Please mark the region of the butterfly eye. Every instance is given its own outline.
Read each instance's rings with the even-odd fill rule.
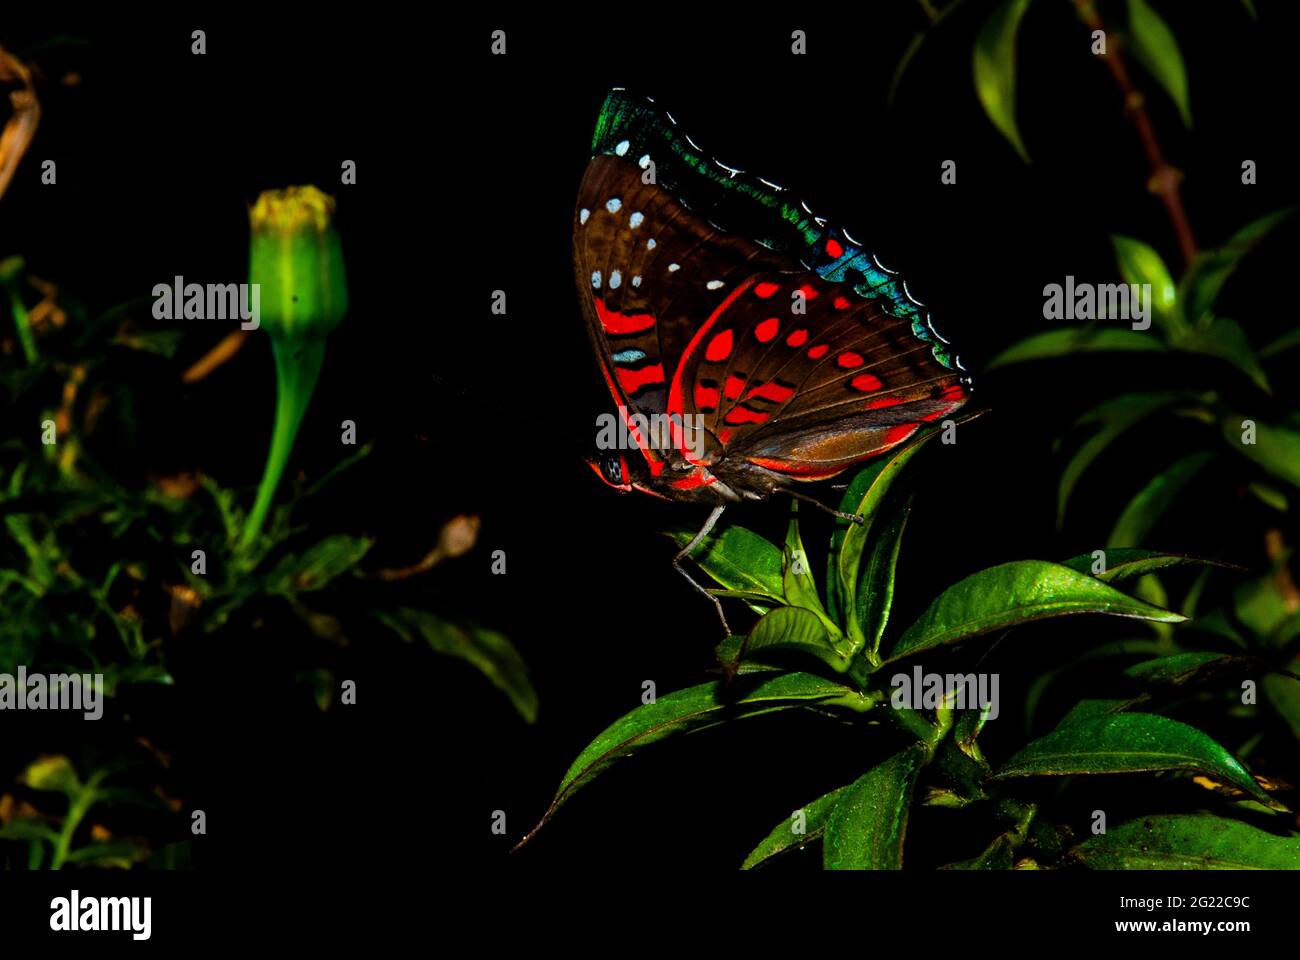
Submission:
[[[605,458],[602,464],[602,471],[607,482],[616,487],[624,486],[627,482],[623,458],[611,455]]]

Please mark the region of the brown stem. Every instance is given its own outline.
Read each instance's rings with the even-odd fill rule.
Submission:
[[[1160,198],[1166,209],[1176,235],[1181,254],[1186,264],[1190,265],[1198,252],[1192,229],[1181,200],[1179,189],[1182,173],[1166,161],[1145,107],[1144,95],[1134,86],[1121,51],[1117,46],[1112,46],[1102,58],[1123,95],[1125,110],[1137,130],[1152,170],[1147,188]],[[1083,23],[1091,30],[1101,30],[1109,35],[1096,10],[1094,0],[1072,0]]]

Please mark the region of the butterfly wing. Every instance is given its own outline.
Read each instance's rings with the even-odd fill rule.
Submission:
[[[910,437],[922,423],[951,414],[967,400],[969,380],[902,280],[843,232],[791,199],[784,189],[711,160],[650,102],[613,90],[601,112],[574,219],[575,265],[589,328],[615,401],[632,411],[699,417],[711,442],[706,464],[730,457],[792,479],[821,479]],[[665,456],[642,445],[649,461]]]

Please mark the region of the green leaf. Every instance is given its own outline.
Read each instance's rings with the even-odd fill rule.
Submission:
[[[1095,422],[1101,423],[1100,428],[1079,447],[1062,472],[1058,494],[1058,526],[1063,524],[1066,504],[1081,476],[1097,457],[1115,440],[1146,417],[1175,404],[1192,398],[1189,394],[1180,392],[1154,394],[1132,393],[1120,395],[1097,406],[1078,420],[1079,425]]]
[[[1279,837],[1243,822],[1206,814],[1153,816],[1121,824],[1080,844],[1071,851],[1074,857],[1093,869],[1158,870],[1236,870],[1247,869],[1300,870],[1300,837]]]
[[[300,556],[291,554],[283,558],[267,577],[266,590],[273,594],[290,595],[294,593],[318,590],[326,586],[338,576],[352,569],[365,555],[374,543],[373,539],[335,535],[326,538],[311,547]]]
[[[1201,565],[1230,568],[1234,565],[1208,559],[1133,548],[1106,548],[1102,559],[1105,566],[1103,573],[1093,575],[1102,582],[1111,583],[1139,577],[1157,570],[1178,566]],[[1095,560],[1090,552],[1063,561],[1063,565],[1083,573],[1091,573]]]
[[[937,432],[932,431],[911,442],[879,466],[863,472],[869,476],[868,484],[859,501],[845,512],[851,512],[863,518],[863,523],[850,525],[845,532],[839,551],[839,576],[840,594],[846,613],[848,632],[853,641],[855,650],[860,649],[867,639],[860,616],[851,616],[859,611],[858,595],[861,566],[868,539],[879,519],[878,514],[892,486],[908,463]],[[863,584],[861,589],[870,589],[872,584]]]
[[[1189,103],[1187,74],[1175,37],[1167,25],[1145,0],[1128,0],[1130,30],[1134,52],[1139,60],[1154,77],[1174,101],[1186,126],[1190,127],[1192,123]]]
[[[1233,320],[1222,317],[1215,317],[1205,326],[1187,330],[1176,338],[1174,344],[1179,350],[1212,356],[1230,363],[1252,380],[1263,392],[1271,394],[1272,388],[1267,376],[1260,363],[1259,356],[1250,345],[1244,330]]]
[[[780,607],[763,616],[754,627],[745,646],[746,658],[776,649],[796,650],[815,657],[829,665],[838,672],[846,670],[849,663],[848,657],[838,654],[832,643],[831,637],[821,619],[806,609],[794,607]]]
[[[1237,415],[1227,415],[1221,423],[1223,434],[1231,446],[1275,476],[1300,488],[1300,432],[1283,426],[1275,426],[1256,420],[1249,421],[1253,424],[1253,443],[1243,442],[1248,430],[1241,425],[1248,419]]]
[[[1154,478],[1135,495],[1117,521],[1108,539],[1113,548],[1135,548],[1149,533],[1174,500],[1194,477],[1214,457],[1210,451],[1199,451],[1182,458]]]
[[[1009,831],[1000,835],[977,857],[967,860],[946,864],[939,869],[947,870],[1010,870],[1014,867],[1015,839],[1012,833]]]
[[[816,581],[811,572],[811,564],[799,534],[797,511],[797,501],[791,501],[791,515],[782,557],[783,563],[783,586],[786,602],[791,606],[801,608],[814,614],[824,626],[824,631],[837,639],[840,634],[839,628],[828,616],[819,598]]]
[[[1059,616],[1094,613],[1171,623],[1183,621],[1184,617],[1139,601],[1069,567],[1044,561],[1028,560],[1007,563],[980,571],[943,592],[899,640],[891,655],[891,660],[1022,623]]]
[[[1022,18],[1029,4],[1029,0],[1008,0],[993,11],[976,38],[973,54],[974,83],[977,95],[986,113],[993,124],[1010,142],[1024,161],[1028,162],[1029,158],[1020,136],[1015,118],[1016,62],[1016,36]]]
[[[1009,759],[994,775],[994,779],[1046,775],[1101,774],[1175,770],[1192,771],[1230,783],[1267,804],[1273,803],[1241,764],[1225,749],[1201,731],[1165,717],[1147,713],[1117,713],[1064,725],[1030,744]]]
[[[1170,272],[1160,255],[1153,247],[1138,239],[1114,234],[1111,238],[1121,275],[1127,283],[1140,285],[1149,284],[1151,288],[1152,320],[1167,333],[1177,330],[1183,323],[1177,309],[1177,288]]]
[[[708,537],[696,548],[691,558],[706,574],[726,589],[743,591],[761,595],[776,603],[785,604],[782,565],[782,550],[758,534],[739,526],[730,526]],[[667,533],[682,548],[692,540],[695,532],[678,530]]]
[[[1056,726],[1057,730],[1089,720],[1094,720],[1098,718],[1121,712],[1133,704],[1133,700],[1107,699],[1085,699],[1075,704],[1061,719]]]
[[[29,765],[19,779],[29,787],[36,790],[61,792],[70,797],[78,797],[84,789],[69,759],[61,755],[43,757]]]
[[[868,649],[873,653],[878,650],[887,625],[894,593],[895,573],[903,533],[911,511],[912,499],[909,495],[901,509],[891,514],[882,522],[875,524],[867,549],[866,561],[856,595],[856,620],[866,638]]]
[[[1275,355],[1300,345],[1300,327],[1296,327],[1276,339],[1258,351],[1258,357],[1263,358],[1269,358]]]
[[[1018,342],[1000,353],[986,365],[986,369],[1022,362],[1075,355],[1084,352],[1164,351],[1166,347],[1157,336],[1127,328],[1099,327],[1077,327],[1056,329],[1033,335]]]
[[[405,642],[412,642],[416,634],[438,653],[467,661],[508,697],[523,719],[530,724],[535,722],[538,708],[538,697],[529,680],[525,663],[508,639],[498,632],[473,626],[462,626],[448,622],[426,611],[410,608],[400,608],[393,612],[374,611],[373,615],[396,632]]]
[[[840,683],[807,673],[785,673],[774,676],[764,673],[739,678],[728,686],[720,682],[711,682],[667,694],[626,714],[599,734],[580,754],[566,773],[551,804],[538,827],[542,826],[566,800],[619,759],[674,734],[700,730],[730,720],[809,705],[839,705],[855,710],[865,710],[875,705],[880,695],[863,695]]]
[[[1300,741],[1300,681],[1285,675],[1271,674],[1263,678],[1263,685],[1266,696],[1273,707],[1288,725],[1296,738]],[[1300,671],[1300,660],[1291,664],[1292,671]]]
[[[751,869],[779,854],[796,847],[800,848],[823,835],[829,815],[839,801],[852,785],[836,789],[809,803],[794,813],[803,813],[803,833],[795,833],[795,814],[776,826],[769,835],[750,852],[742,865],[742,869]]]
[[[1254,221],[1239,231],[1221,248],[1201,253],[1181,280],[1179,299],[1183,306],[1184,317],[1189,324],[1206,325],[1212,316],[1213,309],[1223,285],[1235,270],[1243,257],[1262,241],[1275,227],[1294,214],[1298,208],[1290,207],[1268,214]]]
[[[823,865],[830,870],[897,870],[902,868],[903,847],[911,801],[918,775],[926,761],[927,753],[923,745],[915,744],[873,768],[847,788],[828,816],[823,843]]]
[[[1243,668],[1252,666],[1257,662],[1252,658],[1227,655],[1211,651],[1193,651],[1161,657],[1133,665],[1124,671],[1125,676],[1143,683],[1166,686],[1180,686],[1196,680],[1200,680],[1219,675],[1226,671],[1237,671]]]

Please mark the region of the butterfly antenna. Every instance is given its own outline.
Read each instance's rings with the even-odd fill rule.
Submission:
[[[694,579],[681,564],[694,550],[712,530],[726,507],[725,503],[714,508],[699,531],[688,544],[673,557],[672,563],[675,569],[686,578],[695,590],[710,600],[714,605],[727,637],[732,636],[719,598],[710,593]]]
[[[831,507],[808,495],[789,489],[782,490],[796,500],[807,502],[832,515],[839,519],[860,524],[864,522],[863,518],[857,514],[847,513]]]

